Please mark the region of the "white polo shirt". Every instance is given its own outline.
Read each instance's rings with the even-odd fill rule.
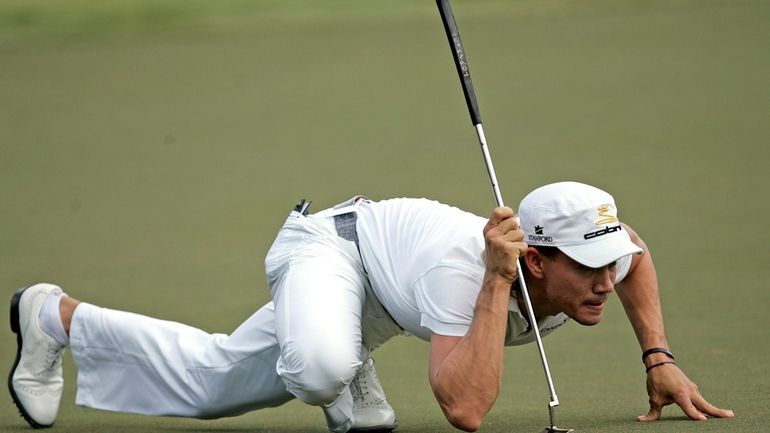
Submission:
[[[360,202],[358,209],[358,231],[361,253],[374,292],[397,323],[407,332],[428,341],[431,333],[450,336],[465,336],[470,326],[477,297],[481,287],[485,270],[483,229],[488,219],[446,205],[425,199],[400,198],[376,202]],[[506,345],[518,345],[533,341],[535,336],[515,301],[512,297],[509,306],[508,329],[506,335]],[[566,323],[570,319],[564,314],[542,318],[538,323],[542,335],[547,335]],[[621,281],[628,271],[631,261],[629,256],[619,260],[616,282]]]

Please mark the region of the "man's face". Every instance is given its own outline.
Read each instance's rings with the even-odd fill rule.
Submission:
[[[543,257],[543,271],[545,278],[545,290],[552,308],[565,313],[574,320],[583,325],[594,325],[599,323],[608,296],[613,292],[616,273],[616,262],[600,268],[590,268],[580,264],[559,251],[553,258]]]

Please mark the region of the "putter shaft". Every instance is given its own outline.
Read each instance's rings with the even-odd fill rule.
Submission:
[[[525,303],[528,317],[534,333],[539,354],[546,378],[550,397],[549,408],[549,414],[551,422],[551,427],[553,427],[554,407],[559,405],[558,399],[543,345],[542,340],[535,316],[527,286],[524,278],[520,260],[517,260],[517,269],[518,279]],[[481,146],[482,152],[497,205],[499,207],[504,205],[497,178],[488,148],[482,124],[478,123],[475,127]]]
[[[492,162],[483,128],[465,51],[461,41],[457,24],[451,9],[450,0],[436,0],[437,5],[441,16],[466,101],[472,123],[476,130],[487,170],[497,205],[499,207],[504,205],[497,178]],[[520,261],[517,258],[517,271],[519,283],[525,303],[529,321],[535,336],[538,350],[547,381],[550,398],[549,406],[550,428],[544,432],[571,432],[571,429],[559,429],[554,426],[554,408],[559,404],[543,345],[542,340],[523,273]]]

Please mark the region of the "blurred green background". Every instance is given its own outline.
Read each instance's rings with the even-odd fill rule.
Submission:
[[[101,305],[188,323],[213,332],[229,332],[269,298],[261,262],[288,209],[301,197],[312,198],[316,211],[361,192],[375,199],[397,196],[427,196],[486,216],[495,205],[435,5],[427,0],[156,1],[6,0],[0,4],[0,289],[7,300],[16,288],[40,281],[57,282],[73,295]],[[569,179],[592,183],[615,194],[623,220],[634,226],[651,247],[658,269],[669,340],[680,364],[713,404],[736,410],[737,419],[690,423],[677,408],[667,408],[662,422],[641,425],[633,419],[647,410],[640,351],[618,301],[614,297],[602,323],[590,330],[574,324],[544,340],[561,402],[557,422],[581,432],[758,432],[770,423],[770,381],[768,377],[770,285],[770,174],[770,3],[765,0],[570,1],[566,0],[455,0],[454,7],[468,55],[487,135],[505,199],[514,206],[523,195],[540,184]],[[264,432],[326,431],[320,410],[297,403],[225,420],[203,421],[112,414],[74,407],[75,366],[66,355],[65,392],[55,432],[259,431]],[[451,432],[432,397],[427,381],[427,343],[401,337],[375,352],[379,372],[404,432]],[[547,425],[547,392],[534,345],[507,350],[504,389],[482,430],[489,432],[535,432]],[[28,431],[6,392],[0,393],[0,431]],[[0,335],[0,371],[9,371],[15,351],[15,338],[7,327]],[[0,317],[7,324],[7,306]]]

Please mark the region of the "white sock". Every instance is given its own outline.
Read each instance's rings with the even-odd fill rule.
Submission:
[[[67,295],[60,290],[55,290],[47,296],[41,309],[39,315],[39,321],[41,330],[63,346],[69,345],[69,337],[65,330],[61,320],[59,305],[62,297]]]

